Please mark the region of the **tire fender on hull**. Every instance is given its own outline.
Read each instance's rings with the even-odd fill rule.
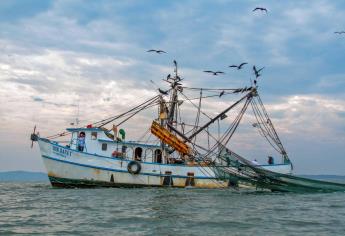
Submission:
[[[141,166],[139,162],[135,161],[131,161],[131,163],[130,161],[127,167],[128,172],[132,174],[139,174],[141,170]]]

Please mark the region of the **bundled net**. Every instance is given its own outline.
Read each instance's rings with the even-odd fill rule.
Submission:
[[[246,159],[231,151],[219,156],[220,164],[215,164],[214,167],[215,172],[218,178],[229,180],[230,185],[237,186],[240,184],[254,187],[258,189],[265,189],[273,191],[302,193],[309,192],[328,192],[345,191],[345,184],[324,181],[305,178],[292,175],[278,173],[270,171],[254,165]]]

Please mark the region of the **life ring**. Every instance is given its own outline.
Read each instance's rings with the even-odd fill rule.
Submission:
[[[127,167],[128,172],[132,174],[138,174],[141,170],[141,166],[139,162],[135,161],[130,161]]]

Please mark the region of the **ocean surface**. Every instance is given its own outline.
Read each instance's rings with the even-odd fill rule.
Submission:
[[[345,235],[345,193],[299,194],[225,190],[214,190],[159,188],[128,189],[124,188],[90,189],[60,189],[52,188],[48,182],[40,183],[0,183],[0,235],[17,235],[21,234],[32,235]]]

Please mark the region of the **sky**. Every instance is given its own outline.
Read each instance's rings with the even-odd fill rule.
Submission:
[[[160,87],[167,88],[162,79],[172,72],[172,60],[178,60],[180,74],[184,79],[184,85],[196,87],[229,88],[247,86],[253,77],[251,66],[265,67],[259,82],[259,93],[287,151],[294,165],[296,174],[332,174],[345,175],[345,68],[343,64],[345,60],[345,34],[334,34],[335,31],[345,30],[345,2],[340,0],[288,1],[240,1],[230,0],[190,1],[186,0],[166,1],[152,0],[104,1],[60,0],[53,1],[27,0],[0,1],[0,113],[0,171],[18,170],[45,171],[37,145],[31,150],[29,136],[36,124],[42,137],[62,131],[76,118],[79,109],[79,119],[86,124],[117,114],[147,98],[154,96],[157,91],[151,80]],[[244,130],[232,145],[240,153],[263,160],[265,150],[253,134]],[[211,100],[205,108],[211,115],[230,104],[230,100]],[[127,129],[133,133],[151,120],[149,114],[145,113],[139,116],[145,123],[133,122]],[[202,70],[222,70],[226,74],[216,77],[206,74]],[[250,63],[241,70],[233,70],[227,66],[243,62]],[[169,53],[160,55],[145,52],[152,48],[163,49]],[[268,13],[251,11],[258,6],[268,8]]]

